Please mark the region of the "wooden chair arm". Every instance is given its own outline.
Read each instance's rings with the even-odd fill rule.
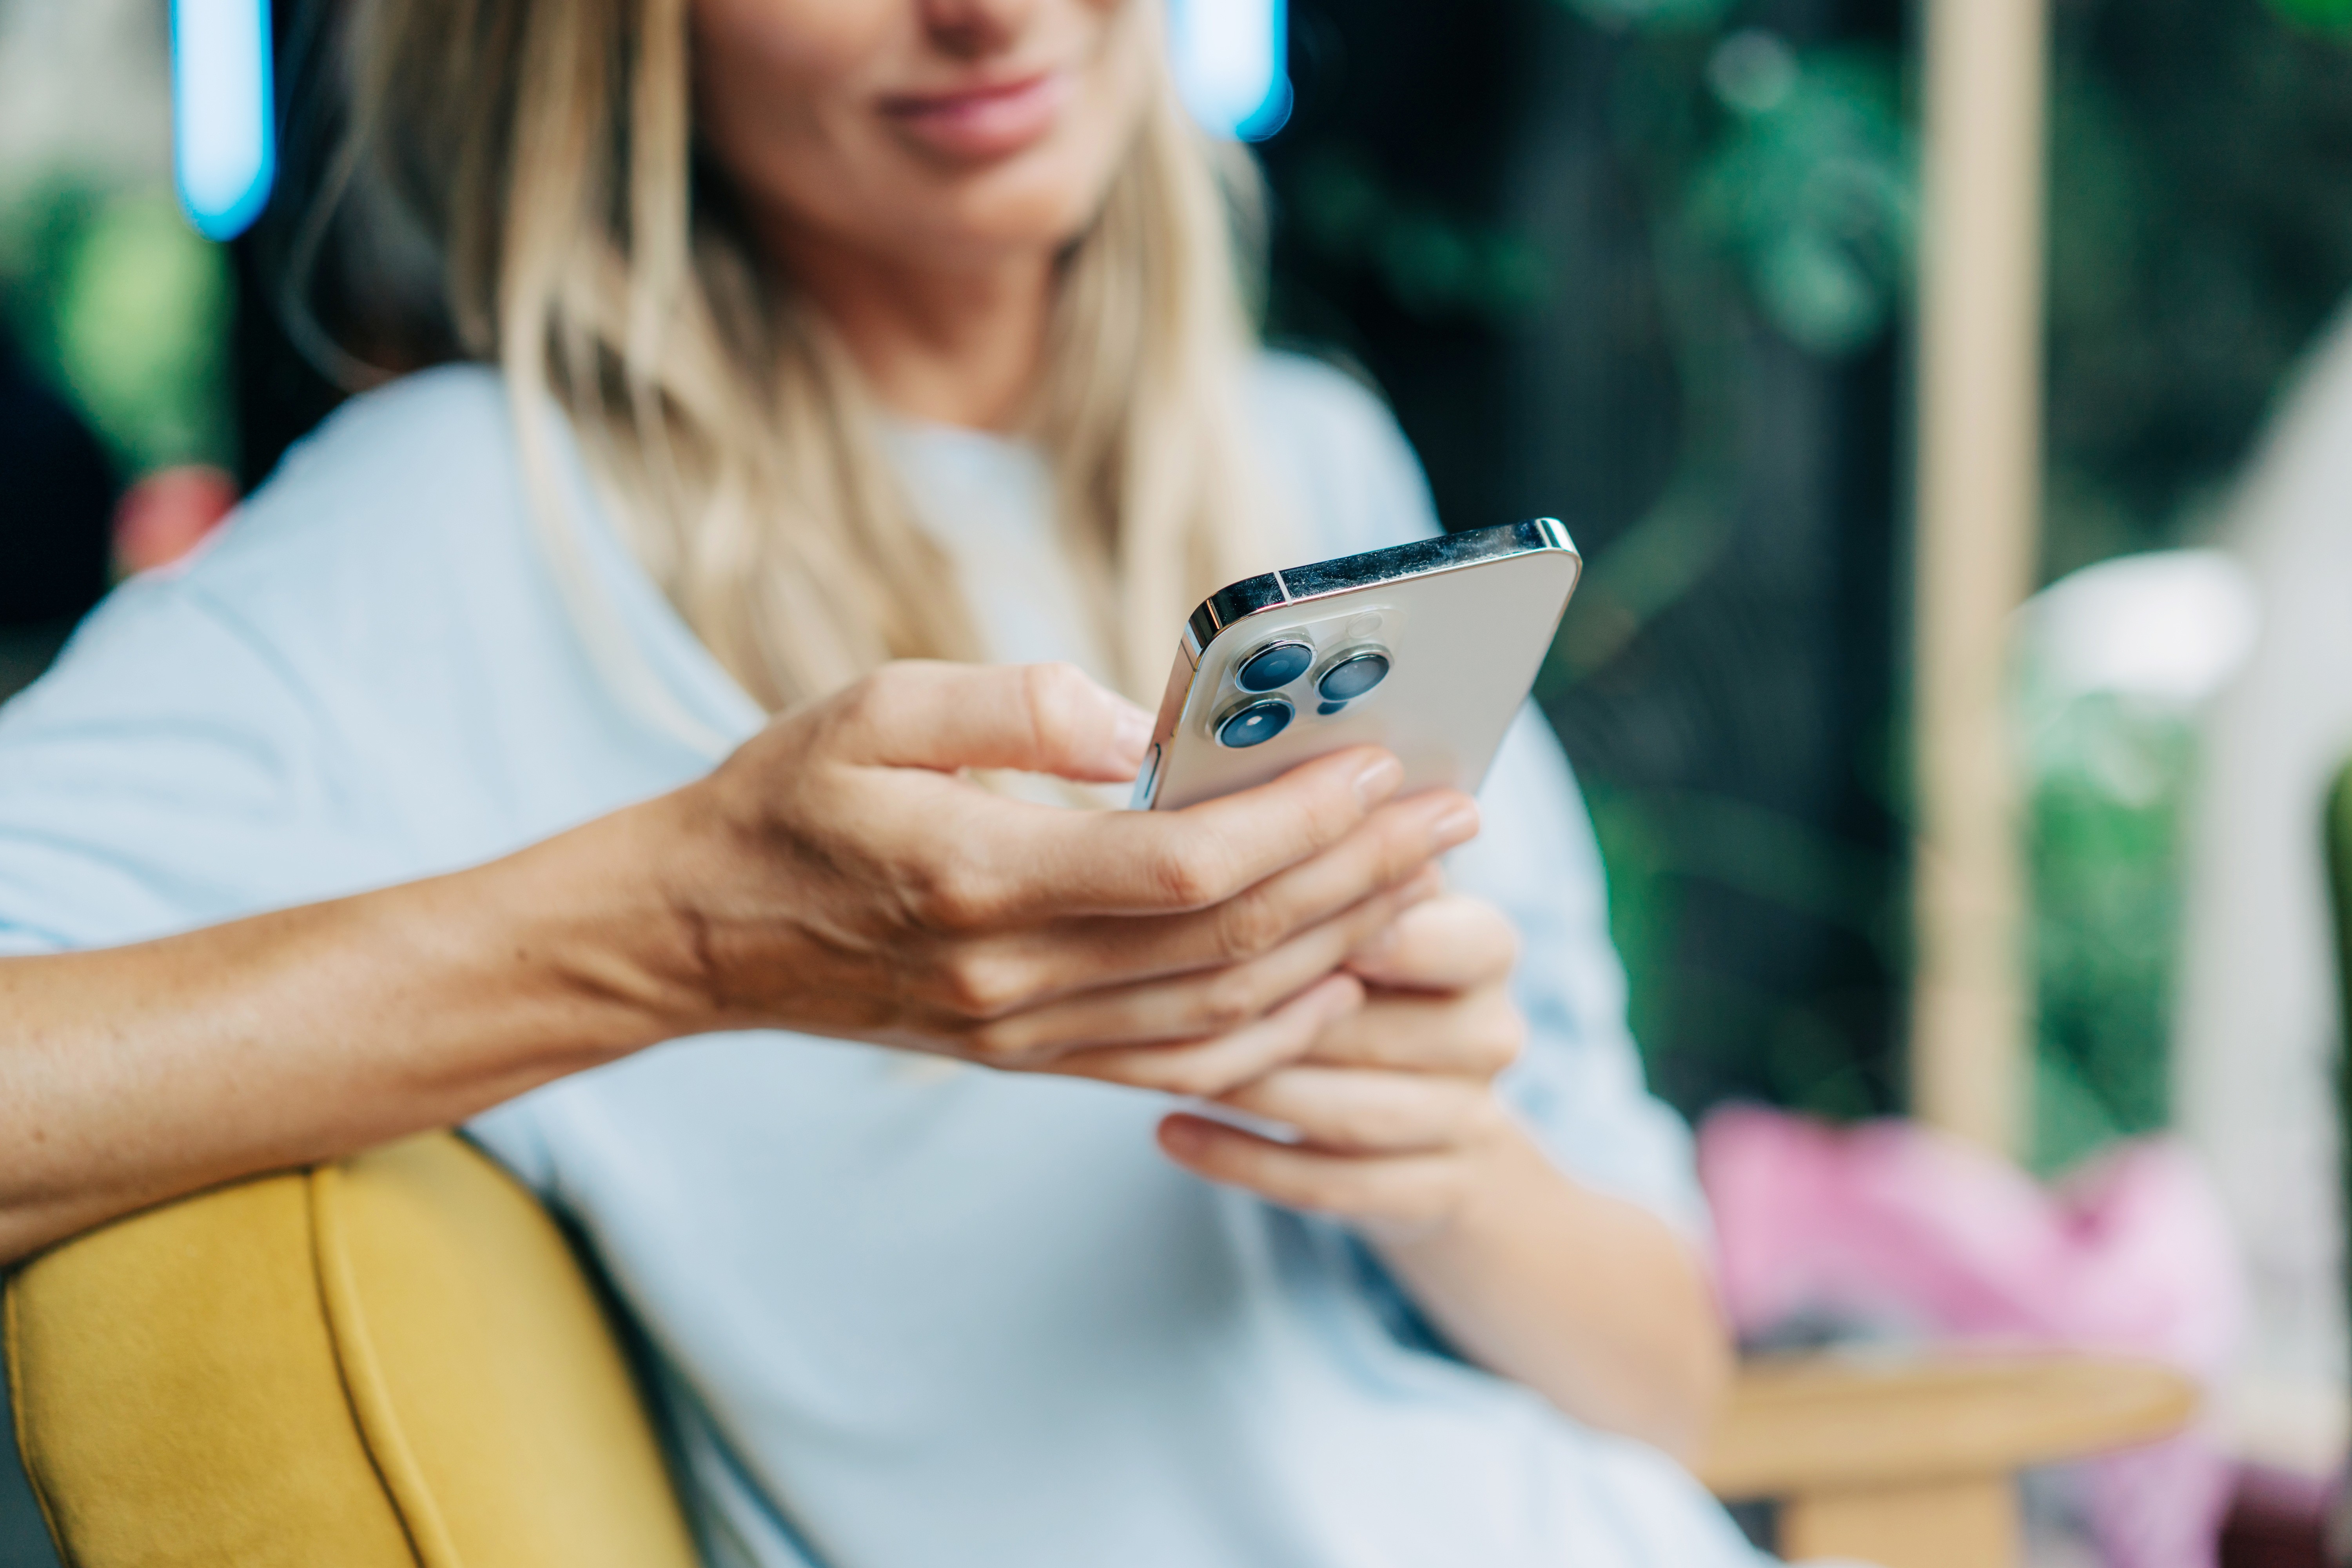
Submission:
[[[2015,1568],[2021,1549],[2015,1471],[2157,1440],[2179,1431],[2194,1415],[2198,1393],[2189,1380],[2167,1366],[2129,1360],[2068,1355],[1982,1357],[1945,1355],[1934,1358],[1877,1359],[1814,1356],[1751,1363],[1740,1373],[1727,1410],[1696,1469],[1707,1485],[1726,1500],[1769,1499],[1778,1501],[1778,1549],[1787,1560],[1840,1559],[1893,1568]]]
[[[2199,1394],[2190,1380],[2169,1367],[2142,1361],[2076,1355],[1960,1356],[1948,1354],[1927,1358],[1807,1356],[1754,1362],[1742,1368],[1727,1409],[1696,1469],[1717,1495],[1734,1500],[1784,1497],[1825,1489],[1853,1489],[1966,1477],[1996,1476],[2157,1440],[2180,1430],[2195,1413]]]

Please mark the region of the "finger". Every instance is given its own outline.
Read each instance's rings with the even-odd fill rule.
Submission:
[[[1460,1207],[1469,1180],[1462,1161],[1444,1154],[1374,1157],[1333,1153],[1280,1143],[1206,1118],[1180,1113],[1162,1120],[1158,1134],[1161,1148],[1181,1165],[1210,1181],[1244,1188],[1284,1207],[1357,1220],[1374,1220],[1410,1226],[1435,1223]]]
[[[964,1029],[965,1048],[975,1059],[1015,1066],[1035,1066],[1078,1049],[1205,1039],[1239,1030],[1339,970],[1349,951],[1424,890],[1411,884],[1378,894],[1254,961],[1203,973],[1089,992]]]
[[[1283,1068],[1219,1096],[1219,1103],[1296,1129],[1304,1143],[1327,1152],[1360,1154],[1409,1154],[1462,1148],[1501,1131],[1505,1114],[1485,1079],[1307,1065]]]
[[[1307,929],[1321,924],[1383,889],[1398,887],[1433,868],[1431,860],[1454,846],[1465,826],[1447,797],[1425,795],[1387,804],[1336,847],[1208,910],[1169,915],[1060,920],[969,943],[944,977],[981,1016],[1111,986],[1183,974],[1259,958]],[[1442,885],[1434,880],[1420,886],[1432,894]]]
[[[1355,746],[1301,765],[1270,783],[1177,812],[1038,813],[1023,819],[1005,840],[1005,864],[1020,869],[1054,911],[1062,914],[1155,914],[1202,910],[1218,904],[1339,843],[1397,791],[1402,767],[1390,752]],[[1444,792],[1458,816],[1448,835],[1457,844],[1475,835],[1475,807],[1467,796]]]
[[[1505,986],[1494,983],[1454,994],[1375,991],[1363,1007],[1333,1024],[1316,1043],[1307,1059],[1328,1066],[1384,1068],[1392,1071],[1447,1074],[1489,1080],[1513,1064],[1524,1047],[1526,1026]]]
[[[1363,1003],[1360,984],[1346,974],[1334,974],[1254,1024],[1196,1045],[1109,1047],[1076,1052],[1042,1070],[1197,1099],[1213,1099],[1305,1056],[1323,1033]]]
[[[983,666],[909,659],[878,668],[835,699],[828,719],[851,761],[950,772],[968,768],[1020,770],[1093,782],[1121,782],[1134,778],[1150,742],[1151,716],[1067,664]]]
[[[1350,961],[1350,969],[1369,983],[1389,988],[1454,991],[1507,975],[1517,962],[1520,945],[1517,930],[1507,915],[1489,902],[1464,893],[1453,892],[1417,906],[1373,938]]]

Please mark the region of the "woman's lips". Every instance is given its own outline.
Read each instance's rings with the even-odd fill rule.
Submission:
[[[1012,155],[1051,132],[1070,91],[1066,73],[1050,71],[1013,81],[959,92],[885,98],[881,106],[883,113],[923,144],[946,156],[961,160],[985,160]]]

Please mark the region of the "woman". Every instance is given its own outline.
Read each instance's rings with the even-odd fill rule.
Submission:
[[[1534,720],[1515,731],[1484,798],[1488,839],[1434,868],[1480,822],[1458,795],[1398,797],[1394,759],[1360,750],[1182,814],[1073,812],[971,781],[971,769],[1108,783],[1132,775],[1144,717],[1104,688],[1155,691],[1184,609],[1222,579],[1430,530],[1421,478],[1386,416],[1342,377],[1249,351],[1210,153],[1174,107],[1154,6],[1132,0],[375,0],[353,23],[352,162],[371,211],[405,213],[441,262],[435,320],[468,360],[360,398],[303,447],[191,568],[122,590],[0,729],[0,1257],[202,1184],[457,1121],[579,1224],[650,1337],[695,1518],[714,1563],[1707,1563],[1748,1559],[1736,1533],[1667,1458],[1702,1432],[1725,1355],[1690,1238],[1699,1222],[1680,1128],[1640,1090],[1590,841],[1565,767]],[[1264,1139],[1138,1090],[1190,1092],[1297,1129],[1298,1142]]]

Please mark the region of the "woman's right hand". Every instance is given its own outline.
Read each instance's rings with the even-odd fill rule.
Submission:
[[[1099,783],[1131,779],[1149,740],[1149,717],[1067,666],[983,667],[908,662],[886,667],[841,693],[781,717],[704,781],[641,807],[660,824],[650,842],[673,923],[656,963],[679,1006],[675,1031],[768,1026],[919,1049],[1010,1069],[1066,1071],[1186,1094],[1218,1094],[1303,1054],[1362,994],[1341,968],[1350,952],[1437,886],[1433,859],[1476,833],[1475,805],[1452,790],[1394,799],[1402,770],[1388,752],[1359,747],[1300,766],[1271,784],[1178,812],[1063,810],[1008,797],[971,781],[962,770],[1011,769]]]
[[[0,1263],[141,1205],[255,1172],[306,1163],[465,1119],[541,1084],[677,1035],[770,1026],[1198,1095],[1223,1093],[1302,1056],[1361,995],[1339,966],[1360,942],[1434,886],[1432,858],[1475,831],[1475,807],[1450,792],[1399,801],[1396,761],[1364,748],[1321,759],[1260,788],[1176,813],[1061,811],[998,795],[961,776],[963,768],[1017,768],[1104,783],[1131,777],[1146,739],[1139,713],[1067,668],[899,665],[777,721],[704,780],[467,869],[107,950],[0,959]]]

